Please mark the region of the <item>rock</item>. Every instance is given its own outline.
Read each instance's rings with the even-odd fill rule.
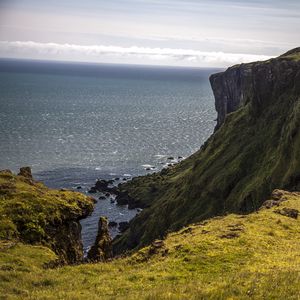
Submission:
[[[21,169],[20,167],[20,172],[18,174],[19,176],[23,176],[24,177],[32,180],[33,179],[31,171],[31,168],[29,167],[22,167]]]
[[[294,209],[285,207],[281,209],[278,209],[274,210],[274,212],[284,216],[296,219],[298,218],[299,211],[296,209]]]
[[[87,192],[90,193],[97,193],[97,191],[95,187],[91,187],[89,191]]]
[[[240,236],[238,233],[234,232],[228,232],[230,233],[226,233],[220,236],[220,238],[222,238],[231,239],[236,238]]]
[[[114,221],[110,221],[108,225],[110,227],[115,227],[119,224],[118,223]]]
[[[178,156],[179,161],[180,159],[184,159],[183,158],[182,156]]]
[[[156,241],[152,242],[149,248],[148,253],[150,255],[159,254],[159,253],[163,255],[163,256],[167,254],[168,253],[168,249],[165,248],[165,244],[164,241],[160,240],[154,240]]]
[[[117,177],[113,179],[116,181],[119,181],[120,179],[121,178]]]
[[[97,180],[95,184],[95,189],[96,189],[101,192],[102,191],[106,191],[108,188],[109,182],[105,180],[99,179],[101,180]]]
[[[81,186],[77,186],[76,189],[82,189],[82,187]]]
[[[123,233],[125,231],[129,228],[129,222],[125,222],[127,221],[123,222],[120,222],[118,227],[119,231]]]
[[[116,197],[116,201],[118,205],[128,205],[128,209],[134,209],[139,207],[140,205],[140,203],[130,196],[129,196],[127,192],[118,192],[117,196]]]
[[[272,200],[276,200],[277,201],[282,199],[282,198],[287,192],[282,190],[276,189],[272,192],[271,197]]]
[[[127,178],[123,178],[123,181],[127,181]]]
[[[286,195],[290,193],[289,192],[282,190],[276,189],[272,192],[271,197],[271,199],[270,200],[266,200],[262,205],[262,208],[266,208],[269,209],[275,206],[279,206],[282,202],[287,200],[287,199]]]
[[[280,201],[270,200],[268,200],[266,201],[262,204],[263,209],[264,208],[265,208],[269,209],[275,206],[279,206],[280,205]]]
[[[146,171],[151,171],[151,168],[147,167],[149,168],[146,168]]]
[[[174,160],[174,157],[168,157],[168,160]]]
[[[112,249],[112,242],[109,234],[108,227],[108,222],[106,218],[104,217],[100,217],[98,225],[98,232],[95,243],[94,244],[89,251],[87,255],[88,260],[91,261],[95,262],[102,261],[107,261],[107,260],[112,258],[113,254]]]
[[[128,193],[124,192],[119,192],[116,197],[116,201],[118,205],[128,205],[130,201],[130,195],[129,197]]]
[[[97,199],[102,200],[106,200],[106,197],[105,196],[101,196]]]

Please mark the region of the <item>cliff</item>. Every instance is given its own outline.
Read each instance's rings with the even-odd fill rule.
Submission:
[[[283,188],[296,191],[300,186],[300,47],[277,58],[266,61],[235,66],[222,73],[211,76],[211,81],[216,99],[216,106],[218,113],[218,122],[215,132],[199,151],[173,168],[151,175],[138,178],[124,185],[121,189],[146,208],[130,222],[130,228],[119,238],[114,241],[114,251],[118,253],[130,249],[138,248],[148,244],[156,238],[162,238],[167,232],[176,230],[190,223],[200,221],[216,215],[223,215],[231,212],[248,213],[259,208],[264,198],[275,188]]]
[[[21,242],[29,244],[46,246],[53,250],[58,256],[60,263],[77,263],[83,260],[83,251],[81,239],[81,227],[79,220],[89,215],[93,209],[93,199],[82,194],[69,191],[62,191],[49,189],[42,184],[33,180],[30,168],[21,168],[19,175],[15,175],[8,170],[0,171],[0,238],[2,242],[4,241],[16,243]]]
[[[215,98],[215,105],[218,115],[216,129],[218,129],[224,122],[227,114],[235,111],[246,104],[249,100],[260,110],[264,109],[264,105],[268,105],[268,101],[275,97],[278,97],[282,92],[295,87],[295,82],[299,82],[299,59],[300,48],[296,48],[275,59],[264,62],[256,62],[248,64],[243,64],[234,66],[221,73],[214,74],[210,77],[210,81]]]

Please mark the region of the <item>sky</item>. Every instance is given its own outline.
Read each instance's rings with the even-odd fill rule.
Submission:
[[[300,46],[300,0],[294,0],[186,0],[53,0],[49,1],[33,0],[0,0],[0,58],[16,58],[73,61],[111,63],[182,66],[207,67],[225,67],[238,63],[267,59],[281,54],[290,49]]]

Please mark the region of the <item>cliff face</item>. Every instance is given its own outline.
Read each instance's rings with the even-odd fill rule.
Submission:
[[[7,170],[0,171],[0,239],[18,241],[31,244],[42,244],[52,249],[59,257],[61,263],[77,263],[83,259],[83,248],[81,238],[81,228],[79,220],[89,215],[93,209],[93,200],[81,194],[70,191],[61,191],[49,189],[42,184],[34,181],[31,174],[30,168],[21,168],[18,177]]]
[[[216,130],[224,123],[226,115],[237,110],[249,101],[258,109],[263,109],[265,105],[268,105],[268,101],[274,97],[278,97],[287,90],[296,87],[295,83],[299,82],[299,58],[300,48],[296,48],[277,58],[263,63],[259,62],[234,66],[221,73],[214,74],[210,77],[210,81],[215,98],[215,106],[218,114]]]
[[[300,47],[269,61],[244,64],[230,68],[226,71],[212,76],[211,81],[216,99],[216,106],[218,113],[218,123],[215,132],[199,151],[175,167],[150,176],[140,177],[124,185],[122,189],[127,191],[131,197],[143,203],[147,208],[130,222],[130,227],[121,238],[114,241],[114,249],[117,254],[125,249],[139,247],[149,243],[156,238],[163,237],[168,231],[172,231],[192,222],[196,222],[213,216],[230,212],[239,212],[246,213],[256,210],[261,205],[261,201],[276,188],[283,188],[296,191],[300,186]]]

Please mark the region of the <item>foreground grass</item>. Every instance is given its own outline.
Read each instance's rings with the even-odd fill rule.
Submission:
[[[246,215],[230,215],[223,217],[217,217],[201,223],[189,226],[176,233],[169,234],[163,242],[159,242],[157,247],[152,246],[144,248],[138,252],[125,258],[120,258],[107,263],[87,264],[50,269],[44,268],[46,264],[55,259],[54,253],[47,248],[5,241],[1,241],[0,260],[0,299],[7,299],[197,299],[299,299],[300,291],[300,221],[274,212],[277,207]],[[300,194],[287,193],[284,197],[288,200],[281,203],[280,208],[286,207],[300,210]]]

